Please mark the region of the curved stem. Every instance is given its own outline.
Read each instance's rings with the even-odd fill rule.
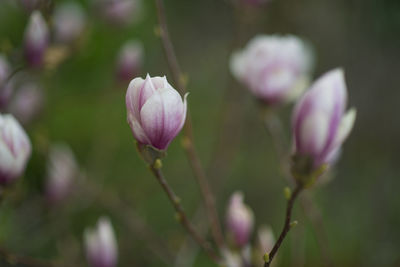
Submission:
[[[154,175],[167,195],[174,208],[177,213],[179,221],[182,225],[193,238],[204,250],[211,259],[218,263],[220,260],[219,258],[212,249],[210,245],[198,234],[194,227],[188,219],[184,210],[180,202],[180,199],[175,193],[169,185],[164,176],[161,170],[151,165],[151,170]]]
[[[206,209],[209,222],[213,238],[220,250],[225,246],[217,211],[215,204],[215,200],[206,177],[206,175],[194,145],[193,136],[192,124],[189,112],[188,111],[186,122],[183,130],[185,135],[184,144],[184,148],[195,177],[199,185],[200,189]],[[163,2],[162,0],[156,0],[157,12],[160,30],[160,35],[162,43],[171,74],[179,92],[183,95],[187,92],[184,80],[169,34],[165,16],[165,12]]]
[[[302,190],[303,188],[302,184],[298,183],[287,203],[286,214],[285,219],[284,226],[280,235],[274,246],[269,254],[269,259],[266,263],[265,261],[264,267],[269,267],[273,259],[285,238],[291,227],[291,219],[294,203],[297,197]]]

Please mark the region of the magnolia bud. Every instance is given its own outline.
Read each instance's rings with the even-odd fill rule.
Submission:
[[[128,24],[133,21],[137,20],[140,16],[141,10],[141,0],[96,0],[95,5],[99,12],[101,17],[108,22],[115,25],[124,25]]]
[[[150,145],[159,150],[165,150],[173,139],[174,139],[183,127],[186,117],[186,111],[187,107],[186,100],[187,93],[183,100],[177,91],[170,85],[165,77],[151,77],[147,75],[145,80],[141,78],[135,78],[130,83],[126,95],[126,102],[128,122],[137,141],[141,144]]]
[[[67,146],[63,144],[56,144],[51,147],[50,150],[47,166],[47,176],[46,191],[46,195],[51,202],[58,202],[66,198],[70,192],[75,179],[79,172],[78,164],[76,162],[75,157],[71,149]]]
[[[0,184],[5,185],[10,183],[20,176],[24,172],[26,164],[30,156],[31,152],[31,144],[29,139],[23,128],[19,124],[12,115],[7,114],[5,115],[0,115]]]
[[[25,31],[25,35],[24,46],[26,59],[29,64],[33,66],[40,66],[43,62],[44,54],[48,46],[49,39],[49,35],[48,28],[44,19],[39,11],[36,11],[31,14],[30,18],[29,23]]]
[[[118,80],[123,81],[130,81],[133,77],[138,75],[142,64],[143,56],[143,48],[142,44],[136,41],[129,41],[124,45],[119,53],[117,63],[117,76]]]
[[[253,228],[254,220],[254,216],[252,210],[248,206],[243,203],[243,194],[240,192],[235,192],[231,197],[227,211],[226,218],[227,229],[231,235],[236,246],[241,247],[245,246],[248,242],[250,238]]]
[[[14,96],[10,104],[9,109],[11,113],[15,115],[15,116],[24,126],[30,122],[38,115],[42,108],[44,100],[44,95],[42,89],[35,83],[30,82],[24,84],[19,87]]]
[[[62,43],[70,43],[76,40],[82,33],[84,29],[86,22],[86,16],[81,6],[75,2],[71,2],[62,4],[56,8],[53,19],[54,32],[56,41]]]
[[[294,110],[292,118],[292,124],[295,148],[295,163],[300,166],[294,166],[298,172],[305,174],[320,169],[323,164],[330,164],[335,158],[342,144],[349,134],[355,121],[356,113],[355,109],[351,109],[345,113],[347,98],[347,90],[342,69],[335,69],[325,74],[317,80],[299,101]]]
[[[97,228],[93,229],[86,229],[84,234],[84,238],[86,250],[86,254],[89,266],[94,267],[113,267],[117,265],[117,244],[114,232],[111,224],[108,218],[103,217],[98,220]]]
[[[13,87],[10,80],[9,79],[11,72],[10,66],[8,62],[4,56],[0,54],[0,109],[4,109],[7,105],[12,94],[13,88]]]
[[[260,100],[271,105],[284,103],[296,99],[306,87],[308,83],[311,61],[311,52],[302,40],[294,36],[261,35],[253,38],[243,50],[233,54],[231,58],[231,70],[234,76],[241,82],[246,85],[251,92]]]

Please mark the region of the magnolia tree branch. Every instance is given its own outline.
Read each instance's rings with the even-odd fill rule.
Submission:
[[[286,214],[285,219],[284,226],[280,235],[271,251],[267,254],[266,261],[264,265],[264,267],[269,267],[273,259],[281,245],[287,234],[292,226],[291,221],[292,212],[294,204],[295,201],[299,194],[303,189],[302,183],[298,183],[295,189],[291,195],[287,203]]]
[[[186,122],[184,128],[184,148],[195,177],[199,185],[200,189],[206,209],[209,222],[213,238],[219,248],[220,249],[224,248],[224,240],[221,229],[217,210],[215,204],[215,200],[206,177],[206,175],[194,145],[193,136],[192,124],[189,112],[188,111]],[[169,34],[165,16],[165,12],[163,2],[162,0],[155,0],[157,8],[157,12],[160,30],[160,35],[162,43],[171,74],[179,92],[183,95],[187,92],[184,80]]]
[[[206,252],[209,257],[217,263],[221,261],[219,258],[211,247],[208,242],[201,237],[194,228],[194,227],[188,219],[184,210],[180,202],[180,198],[174,192],[167,182],[161,170],[153,165],[150,166],[152,172],[157,179],[164,191],[167,195],[174,208],[177,213],[178,220],[187,231],[199,245]]]
[[[273,111],[267,110],[262,114],[265,127],[271,136],[276,153],[279,159],[279,164],[283,173],[283,176],[289,184],[293,184],[293,180],[291,178],[290,171],[287,163],[289,159],[287,152],[289,147],[284,137],[284,132],[282,128],[282,124],[280,120]],[[302,209],[307,217],[311,223],[314,230],[315,236],[320,247],[322,256],[326,265],[329,266],[333,266],[332,260],[328,250],[326,247],[327,243],[327,235],[323,223],[323,218],[321,213],[317,206],[313,202],[309,194],[303,194],[300,198],[300,202]]]

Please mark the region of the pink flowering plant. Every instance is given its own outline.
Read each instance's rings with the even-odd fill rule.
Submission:
[[[341,170],[339,162],[356,121],[356,109],[348,101],[354,85],[353,75],[348,74],[346,62],[318,65],[319,47],[317,37],[275,33],[271,8],[283,0],[233,0],[215,3],[220,20],[220,4],[232,11],[232,47],[208,45],[211,39],[226,38],[227,31],[220,31],[223,24],[204,22],[207,32],[203,38],[202,31],[192,30],[179,40],[174,29],[190,29],[189,21],[173,21],[174,1],[104,0],[83,1],[23,0],[11,3],[0,3],[0,26],[4,21],[2,7],[15,17],[24,16],[18,33],[0,39],[0,195],[4,205],[0,210],[0,220],[5,226],[0,231],[0,266],[80,266],[103,267],[132,266],[224,266],[229,267],[284,266],[290,261],[293,266],[333,266],[336,259],[329,246],[323,213],[313,192],[326,190],[321,186]],[[306,221],[314,234],[321,254],[319,264],[304,262],[309,247],[305,245]],[[192,34],[198,38],[186,49],[178,50]],[[294,245],[290,256],[283,252],[292,234]],[[176,227],[168,216],[172,209],[182,229]],[[227,86],[221,98],[215,80]],[[302,206],[303,214],[296,213],[297,206]],[[263,126],[269,135],[258,133]],[[267,20],[270,28],[261,30]],[[195,19],[185,13],[184,20]],[[214,9],[203,3],[195,3],[200,6]],[[215,151],[207,157],[207,148]]]

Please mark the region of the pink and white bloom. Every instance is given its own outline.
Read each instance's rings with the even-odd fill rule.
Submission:
[[[20,86],[13,97],[9,106],[9,110],[24,126],[30,122],[39,114],[42,109],[44,102],[44,94],[42,88],[37,84],[33,82],[27,82]]]
[[[118,56],[117,63],[117,69],[116,67],[117,74],[117,78],[121,81],[130,81],[133,77],[138,75],[143,61],[143,46],[140,42],[131,40],[124,44]]]
[[[39,11],[35,11],[30,15],[29,23],[25,31],[24,47],[26,59],[29,64],[33,66],[39,66],[43,63],[44,54],[48,46],[49,40],[49,31],[46,23],[44,19]]]
[[[253,230],[254,220],[254,216],[252,211],[243,201],[244,197],[241,192],[235,192],[231,197],[229,203],[226,216],[226,223],[228,232],[232,237],[235,245],[239,247],[245,246],[249,241],[251,234]]]
[[[297,98],[308,85],[312,59],[310,50],[304,42],[297,37],[289,35],[285,36],[271,35],[260,35],[252,39],[243,50],[234,53],[231,58],[230,67],[233,75],[249,89],[257,98],[268,104],[279,104],[291,101]]]
[[[295,155],[309,157],[312,162],[312,167],[317,168],[323,164],[330,164],[339,151],[342,144],[351,131],[355,121],[356,115],[355,109],[351,109],[346,112],[347,98],[347,90],[342,69],[335,69],[328,72],[318,79],[299,101],[294,110],[292,118],[292,125],[294,137]]]
[[[46,195],[49,200],[53,202],[58,202],[66,198],[70,193],[77,175],[79,174],[79,168],[75,158],[74,154],[71,149],[67,145],[63,144],[54,144],[50,149],[47,166],[47,176],[46,191]]]
[[[101,17],[108,22],[115,25],[126,25],[137,20],[141,16],[142,6],[141,0],[94,0],[96,7]]]
[[[0,185],[6,185],[12,182],[24,172],[26,165],[31,153],[31,144],[29,139],[23,128],[21,126],[12,115],[6,114],[4,115],[0,115]]]
[[[90,267],[114,267],[117,265],[118,251],[116,238],[111,224],[108,218],[104,217],[99,219],[96,228],[92,229],[86,229],[84,235],[84,239],[87,259]]]
[[[83,31],[85,27],[86,23],[86,16],[82,7],[78,4],[74,2],[68,2],[59,5],[56,9],[54,14],[53,21],[54,33],[56,41],[62,43],[70,43],[74,41],[79,38]]]
[[[186,99],[187,93],[183,99],[177,91],[170,85],[165,77],[151,77],[147,74],[146,79],[136,78],[130,82],[126,95],[127,119],[136,140],[141,144],[150,145],[160,150],[165,150],[173,139],[175,138],[182,128],[185,122],[187,106]]]

